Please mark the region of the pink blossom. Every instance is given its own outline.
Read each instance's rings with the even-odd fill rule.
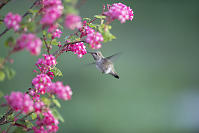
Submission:
[[[72,91],[70,87],[71,86],[66,85],[65,87],[62,83],[63,82],[57,81],[56,83],[52,83],[48,89],[47,91],[49,92],[47,93],[56,94],[58,98],[65,100],[70,100],[72,95]]]
[[[44,107],[44,103],[41,101],[36,101],[34,104],[34,108],[36,113],[38,114],[42,112],[42,108]]]
[[[61,37],[62,31],[60,29],[56,29],[52,34],[52,39],[57,38],[55,37],[60,38]]]
[[[25,94],[21,92],[13,92],[9,95],[4,97],[6,98],[6,100],[10,107],[16,111],[21,111],[26,114],[32,111],[33,111],[33,101],[29,95],[27,94]]]
[[[103,44],[99,43],[103,41],[103,36],[100,34],[102,33],[96,32],[94,33],[87,34],[86,41],[86,42],[90,44],[91,48],[96,49],[102,48],[101,47],[101,45]]]
[[[43,25],[51,25],[61,16],[63,12],[63,8],[64,8],[62,4],[62,1],[60,0],[42,0],[43,7],[42,11],[43,15],[41,21],[39,22]]]
[[[37,75],[32,81],[33,86],[34,84],[35,89],[39,91],[41,94],[45,94],[46,90],[51,84],[51,80],[49,76],[45,74],[39,74],[41,75]]]
[[[49,69],[57,64],[55,57],[53,55],[49,55],[43,54],[42,57],[43,55],[44,59],[43,58],[39,58],[36,64],[35,64],[37,67],[42,73],[46,73]]]
[[[37,133],[52,133],[57,132],[58,128],[58,124],[59,124],[58,120],[53,116],[52,112],[48,109],[47,112],[43,112],[43,114],[42,112],[43,118],[39,118],[36,122],[36,125],[38,126],[33,127],[34,132]]]
[[[33,55],[39,55],[41,51],[42,41],[41,42],[40,38],[36,37],[34,34],[30,33],[28,34],[23,34],[18,38],[16,43],[17,45],[15,46],[15,50],[21,50],[25,48]]]
[[[65,18],[65,22],[64,23],[66,28],[67,26],[67,28],[72,30],[81,28],[82,25],[81,18],[80,16],[73,14],[67,14]]]
[[[71,51],[75,53],[73,54],[77,54],[79,58],[80,56],[80,58],[87,53],[86,48],[86,47],[83,42],[79,42],[81,43],[69,44],[68,46],[67,44],[66,51]]]
[[[12,27],[16,32],[18,30],[20,25],[19,24],[21,21],[21,16],[18,14],[13,14],[10,12],[5,16],[4,21],[4,22],[7,27],[7,28],[11,29]]]
[[[109,8],[107,12],[106,12],[103,14],[107,16],[112,20],[118,19],[121,23],[125,23],[127,21],[125,20],[130,20],[132,21],[134,15],[132,9],[121,3],[115,3],[109,7],[107,8]]]

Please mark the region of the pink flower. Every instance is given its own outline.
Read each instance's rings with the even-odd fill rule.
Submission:
[[[20,25],[19,24],[21,21],[21,16],[18,14],[13,14],[10,12],[5,16],[4,21],[4,22],[7,27],[7,28],[11,29],[12,27],[16,32],[18,30]]]
[[[34,104],[34,108],[36,113],[38,114],[42,112],[42,108],[44,107],[44,103],[41,101],[36,101]]]
[[[51,80],[49,76],[45,74],[39,74],[41,75],[37,75],[32,81],[33,86],[34,84],[35,89],[39,91],[41,94],[45,94],[46,90],[51,84]]]
[[[86,48],[86,47],[83,42],[79,42],[81,43],[69,44],[68,46],[67,44],[66,51],[71,51],[75,53],[73,54],[77,54],[79,58],[80,56],[80,58],[87,53]]]
[[[48,109],[47,112],[43,112],[43,114],[42,112],[43,118],[39,118],[36,122],[36,125],[38,126],[33,127],[34,132],[37,133],[52,133],[57,132],[58,128],[58,124],[59,124],[58,120],[53,116],[52,112]]]
[[[21,50],[25,48],[33,55],[39,55],[41,50],[42,42],[40,39],[41,38],[36,37],[34,34],[30,33],[28,34],[23,34],[18,38],[16,43],[17,45],[15,46],[15,50]]]
[[[91,48],[96,49],[102,48],[101,47],[101,45],[103,44],[99,43],[103,41],[103,36],[100,34],[102,33],[96,32],[94,33],[87,34],[86,41],[86,42],[90,44]]]
[[[10,107],[16,111],[21,111],[26,114],[32,111],[33,111],[33,101],[29,95],[27,94],[25,94],[21,92],[12,92],[9,96],[5,96],[6,100]]]
[[[103,14],[107,16],[112,20],[118,19],[121,23],[125,23],[127,21],[125,20],[130,20],[132,21],[134,15],[132,9],[121,3],[114,3],[114,4],[109,7],[108,6],[109,10]]]
[[[60,29],[56,29],[52,34],[52,39],[57,38],[55,37],[60,38],[61,37],[62,31]]]
[[[63,12],[63,8],[64,8],[62,4],[62,1],[60,0],[42,0],[43,8],[42,10],[43,14],[42,18],[40,22],[43,25],[51,25],[61,16]]]
[[[47,91],[49,92],[47,93],[56,94],[58,98],[65,100],[70,100],[72,95],[72,91],[70,87],[71,86],[66,85],[65,87],[62,83],[63,82],[57,81],[56,83],[52,83],[48,89]]]
[[[57,64],[55,57],[53,55],[49,55],[43,54],[42,57],[43,55],[44,59],[43,58],[39,58],[36,64],[35,64],[39,70],[43,73],[46,73],[49,69]],[[51,73],[50,75],[52,75]]]
[[[81,18],[80,16],[73,14],[67,14],[65,20],[65,24],[64,22],[65,26],[66,28],[67,26],[67,28],[72,30],[81,28],[82,25]]]

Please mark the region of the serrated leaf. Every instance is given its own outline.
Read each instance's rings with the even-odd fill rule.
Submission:
[[[32,120],[35,120],[37,118],[37,114],[36,113],[32,113],[31,116]]]
[[[53,39],[51,42],[52,45],[58,45],[59,44],[56,39]]]
[[[4,81],[5,77],[5,73],[2,71],[0,71],[0,81]]]
[[[56,67],[55,66],[52,70],[51,68],[51,73],[52,71],[55,77],[59,76],[63,76],[62,72]]]
[[[44,103],[45,104],[48,106],[50,106],[51,102],[51,100],[46,97],[43,96],[41,99]]]
[[[61,108],[61,105],[57,99],[52,99],[53,102],[57,107]]]
[[[64,120],[60,113],[54,108],[51,109],[51,110],[54,117],[62,122],[64,122]]]
[[[25,124],[27,128],[32,128],[34,126],[29,120],[25,120]]]
[[[105,43],[114,40],[112,39],[116,39],[116,38],[110,31],[110,30],[112,27],[111,26],[102,24],[102,26],[101,24],[98,28],[99,31],[102,35]]]
[[[93,17],[100,19],[105,19],[106,17],[107,16],[100,15],[96,15]]]

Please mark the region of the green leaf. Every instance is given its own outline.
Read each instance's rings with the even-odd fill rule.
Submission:
[[[29,12],[33,14],[35,16],[38,12],[38,10],[34,9],[36,10],[30,9],[29,8]]]
[[[96,15],[93,17],[100,19],[105,19],[106,17],[107,16],[100,15]]]
[[[58,45],[59,44],[56,39],[53,39],[51,43],[53,45]]]
[[[35,120],[37,118],[37,114],[36,113],[32,113],[31,116],[32,120]]]
[[[102,35],[104,39],[104,41],[105,43],[113,40],[114,39],[116,39],[116,37],[110,32],[111,26],[102,24],[102,26],[101,24],[98,28],[99,31]]]
[[[8,47],[11,46],[13,44],[15,44],[15,39],[11,36],[7,38],[4,44],[6,44],[4,45]]]
[[[45,37],[47,34],[47,33],[44,29],[43,32],[42,32]]]
[[[50,106],[51,102],[51,100],[46,97],[43,96],[41,99],[44,103],[45,104],[48,106]]]
[[[51,39],[52,38],[52,34],[48,33],[47,36],[48,39]]]
[[[51,110],[54,117],[62,122],[64,122],[64,120],[60,113],[54,108],[51,109]]]
[[[90,21],[92,19],[90,18],[83,18],[83,20],[87,20]]]
[[[11,68],[6,67],[5,70],[5,74],[6,72],[7,77],[9,80],[13,78],[16,74],[15,70]]]
[[[5,77],[5,73],[2,71],[0,71],[0,81],[4,81]]]
[[[25,120],[25,124],[27,128],[32,128],[34,126],[29,120]]]
[[[13,132],[14,133],[26,133],[26,131],[21,127],[17,126]]]
[[[56,76],[54,77],[60,76],[58,77],[63,76],[62,72],[56,67],[55,66],[52,70],[51,68],[51,72],[54,72],[52,73]]]
[[[53,102],[57,107],[61,108],[61,105],[57,99],[52,99]]]
[[[14,117],[15,117],[13,113],[9,115],[8,114],[7,119],[9,121],[14,121]]]

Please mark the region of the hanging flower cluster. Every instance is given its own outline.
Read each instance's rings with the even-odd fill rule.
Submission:
[[[16,31],[19,29],[20,25],[19,25],[21,21],[21,16],[18,14],[14,14],[11,12],[9,12],[4,19],[4,22],[8,29],[9,27],[9,29],[12,28]]]

